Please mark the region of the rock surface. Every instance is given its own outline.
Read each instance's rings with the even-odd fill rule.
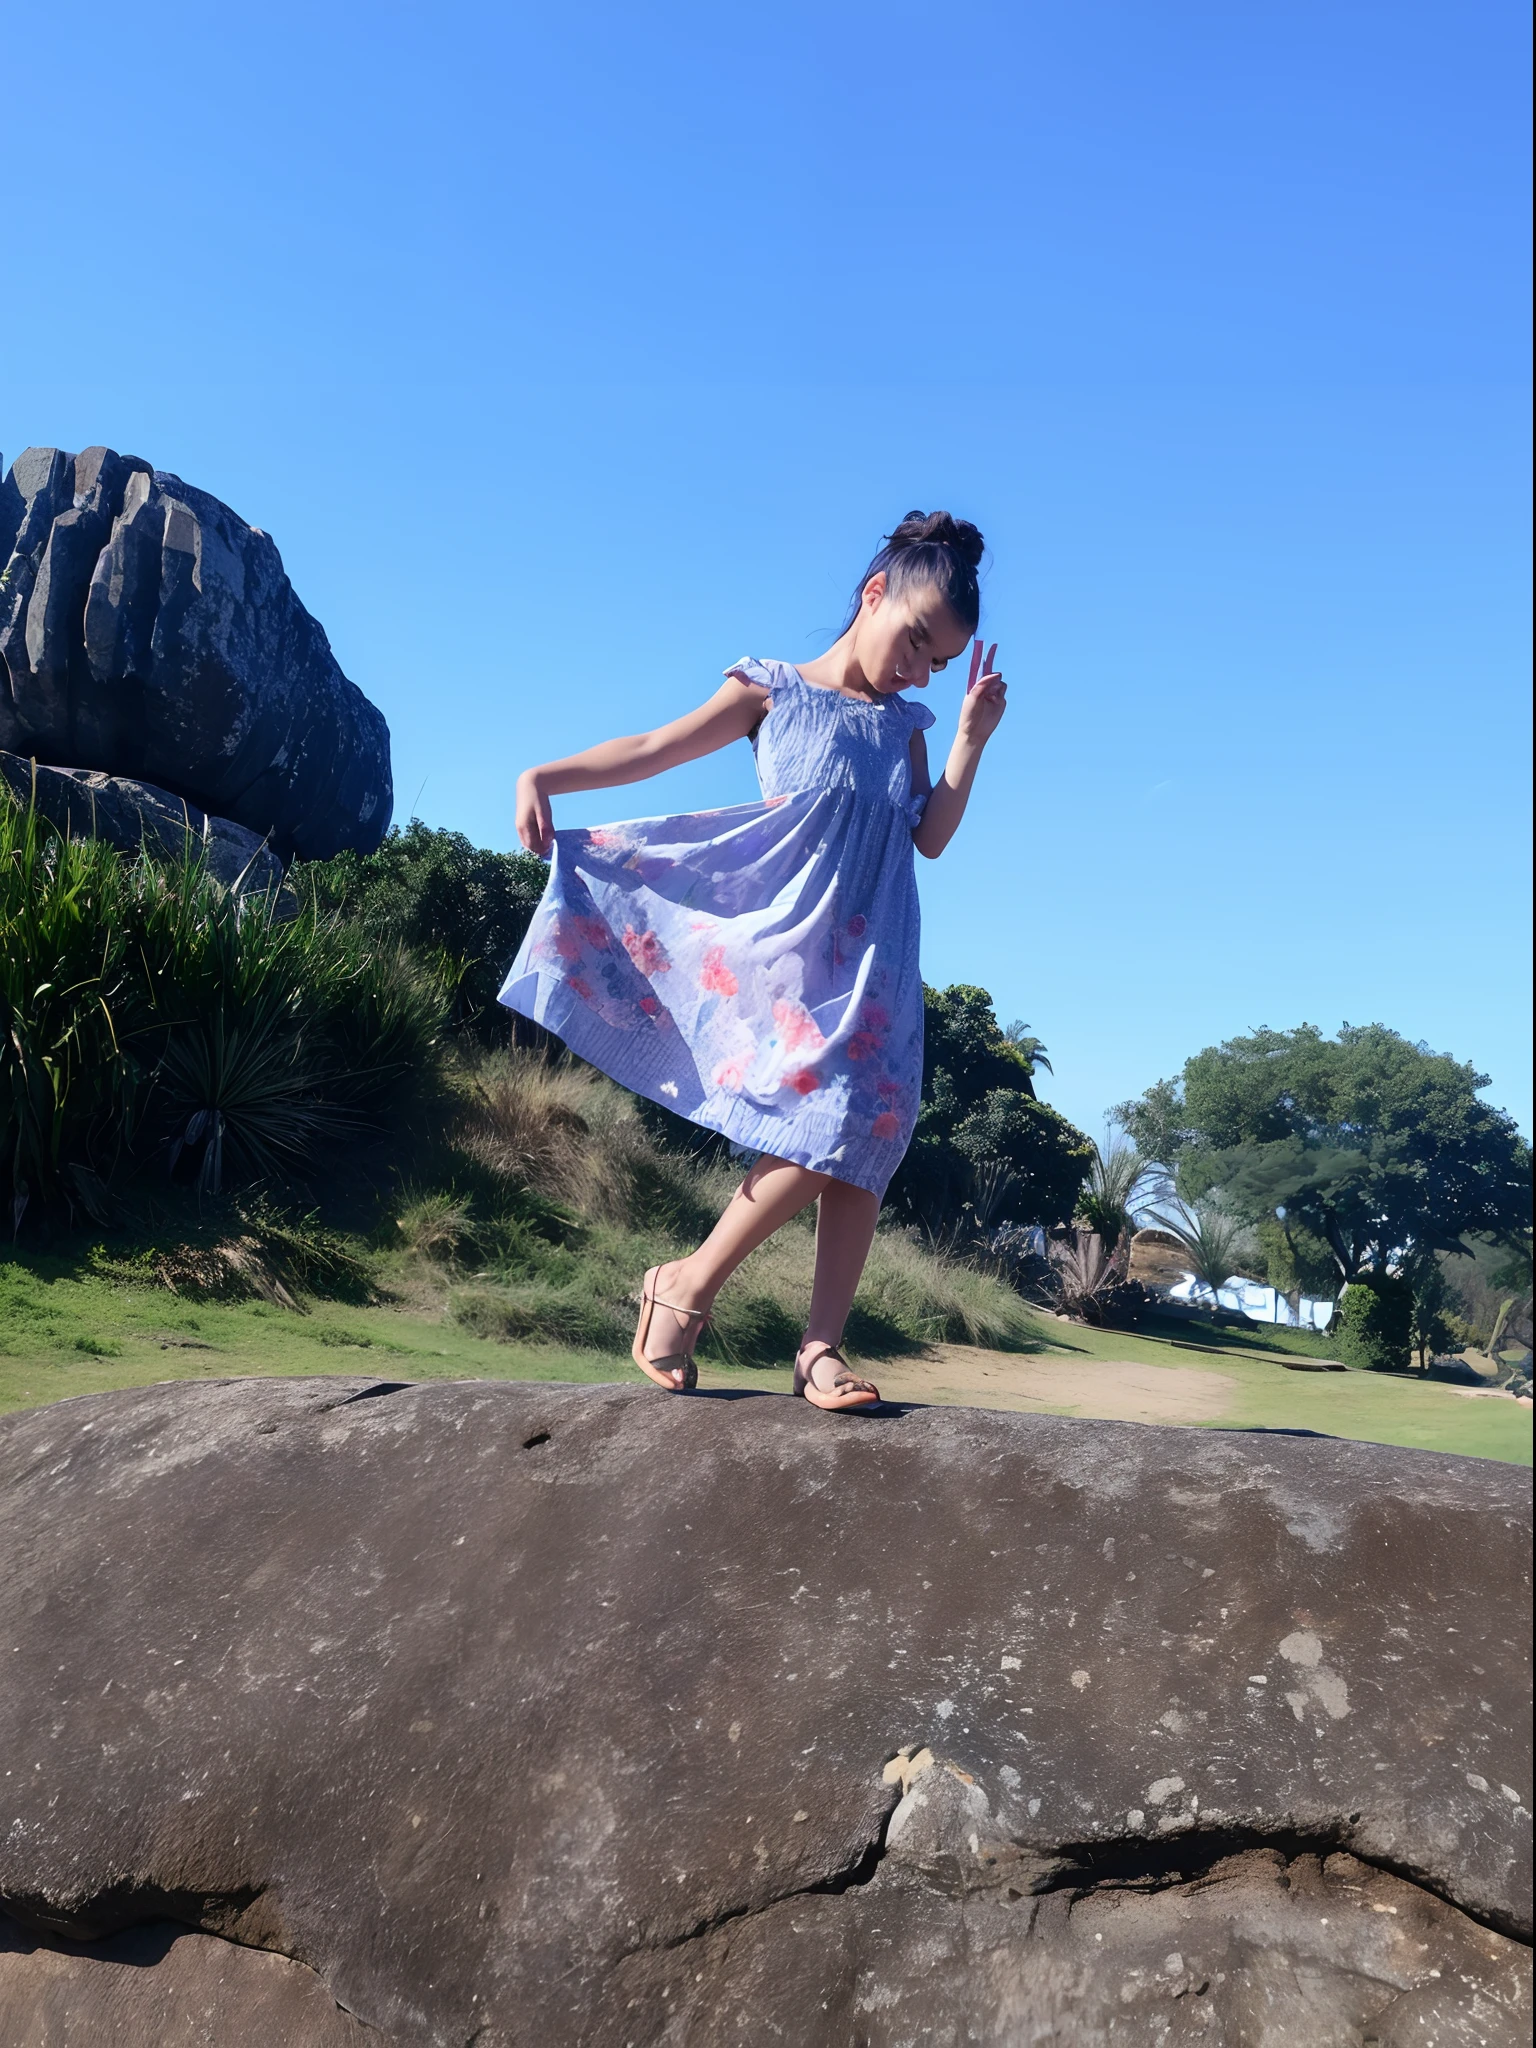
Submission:
[[[146,783],[87,770],[50,767],[0,751],[0,776],[24,803],[34,795],[39,813],[76,837],[101,837],[125,852],[135,852],[144,842],[169,854],[181,854],[191,842],[203,859],[208,871],[228,888],[238,886],[242,896],[282,890],[284,866],[261,836],[229,820],[212,817],[169,792]]]
[[[786,1399],[532,1385],[268,1380],[161,1386],[70,1401],[0,1421],[0,1656],[0,1899],[23,1924],[78,1942],[165,1918],[302,1963],[345,2010],[395,2043],[794,2044],[1221,2042],[1268,2048],[1522,2042],[1529,2035],[1529,1474],[1502,1465],[1351,1443],[943,1410],[828,1419]],[[272,2036],[233,2026],[229,2048]]]
[[[378,2048],[379,2037],[341,2009],[314,1975],[286,1959],[192,1932],[168,1920],[142,1925],[87,1946],[33,1933],[0,1914],[0,2036],[8,2048],[203,2048],[225,2048],[247,2041],[269,2048]]]
[[[98,446],[74,456],[52,447],[26,449],[0,485],[0,750],[144,781],[271,840],[280,856],[325,857],[347,847],[371,852],[388,826],[392,802],[388,730],[382,716],[338,666],[322,628],[295,596],[274,543],[215,498],[136,458]]]

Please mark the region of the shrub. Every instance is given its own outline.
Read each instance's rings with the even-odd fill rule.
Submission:
[[[451,1263],[474,1234],[467,1201],[451,1193],[430,1193],[407,1200],[396,1219],[396,1226],[407,1249],[429,1259]]]
[[[0,800],[0,1184],[13,1234],[29,1205],[83,1207],[100,1222],[106,1193],[99,1180],[128,1157],[156,1153],[210,1193],[243,1180],[284,1178],[333,1163],[336,1147],[375,1125],[432,1054],[451,994],[442,966],[309,908],[290,918],[265,898],[238,899],[208,874],[200,857],[172,858],[146,851],[127,861],[103,842],[70,838],[6,793]]]
[[[414,818],[406,828],[393,827],[374,854],[343,853],[326,862],[297,862],[291,876],[300,895],[315,911],[343,914],[373,940],[391,940],[424,951],[442,950],[454,960],[457,984],[453,1013],[455,1025],[488,1037],[505,1038],[511,1015],[497,1006],[496,994],[528,927],[548,877],[548,868],[533,855],[479,849],[462,833],[431,828]]]
[[[1343,1295],[1339,1331],[1339,1352],[1344,1364],[1375,1370],[1405,1370],[1409,1366],[1414,1307],[1413,1288],[1407,1279],[1395,1275],[1367,1272],[1352,1281]]]

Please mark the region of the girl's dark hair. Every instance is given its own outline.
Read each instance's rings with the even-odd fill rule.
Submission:
[[[976,526],[941,510],[929,513],[914,510],[907,513],[859,578],[842,631],[846,632],[857,616],[864,588],[874,574],[885,572],[888,590],[893,596],[911,585],[926,584],[936,587],[967,634],[976,631],[980,608],[978,570],[984,551],[984,538]]]

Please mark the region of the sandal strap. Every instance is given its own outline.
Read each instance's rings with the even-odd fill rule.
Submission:
[[[695,1318],[706,1324],[713,1320],[713,1311],[700,1311],[664,1302],[654,1295],[649,1297],[652,1307],[659,1306],[679,1315]]]
[[[827,1344],[822,1340],[809,1340],[813,1343],[823,1343],[823,1348],[807,1366],[796,1365],[807,1384],[813,1384],[811,1377],[816,1365],[830,1357],[836,1360],[840,1370],[834,1374],[831,1388],[823,1390],[833,1392],[846,1388],[872,1392],[877,1391],[871,1382],[862,1379],[853,1373],[837,1345]],[[801,1345],[802,1352],[808,1347]]]
[[[846,1370],[847,1362],[841,1352],[839,1345],[827,1343],[823,1340],[812,1339],[801,1343],[796,1361],[812,1344],[819,1344],[822,1348],[806,1370],[812,1369],[826,1357],[834,1357]]]

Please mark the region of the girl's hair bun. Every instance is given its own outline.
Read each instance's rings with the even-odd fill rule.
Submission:
[[[943,510],[926,513],[915,509],[906,514],[867,567],[857,586],[842,630],[846,632],[857,615],[864,588],[872,576],[883,572],[892,595],[914,584],[936,586],[967,633],[976,631],[980,606],[978,571],[984,552],[984,538],[976,526]]]
[[[943,545],[952,549],[967,568],[974,570],[979,567],[984,553],[984,539],[978,528],[970,522],[956,519],[946,509],[927,513],[914,510],[907,513],[887,539],[892,552],[901,552],[918,545]]]

